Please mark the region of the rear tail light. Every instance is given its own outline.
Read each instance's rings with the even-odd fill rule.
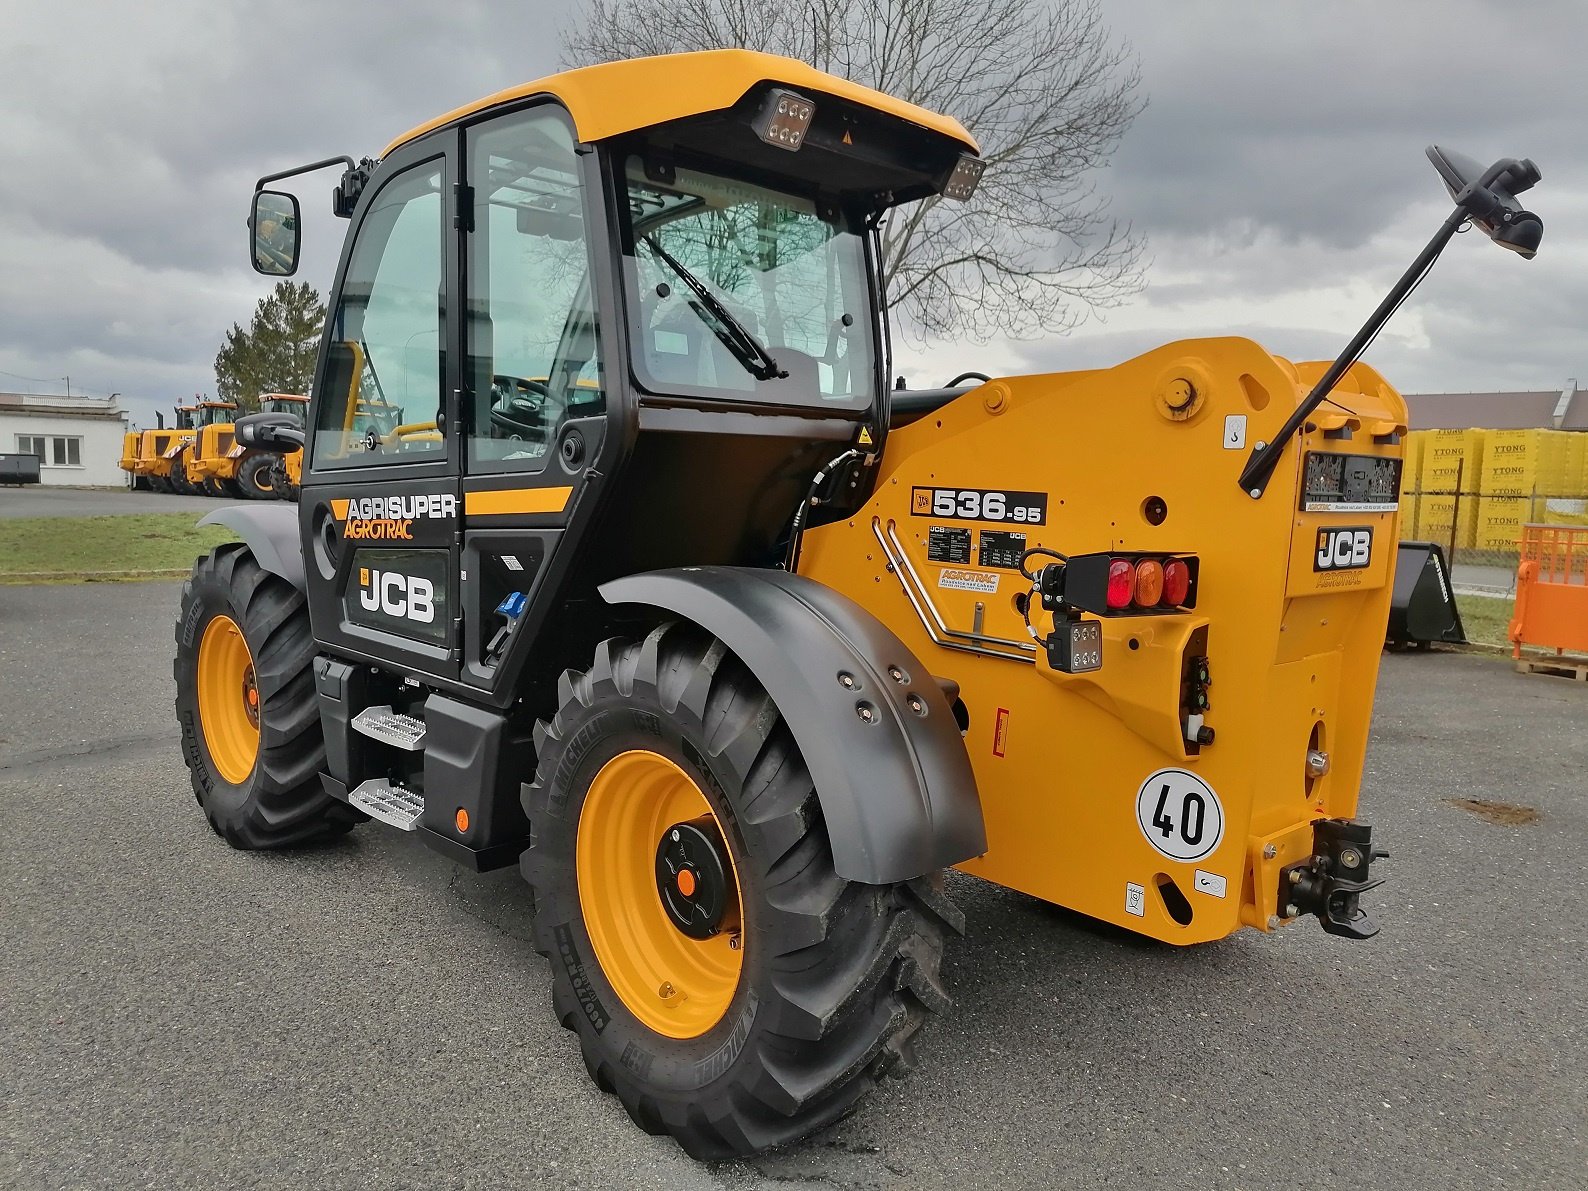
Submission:
[[[1108,609],[1112,611],[1122,610],[1130,606],[1134,595],[1136,582],[1135,569],[1129,561],[1124,559],[1114,559],[1109,563],[1107,580],[1106,601]]]
[[[1135,566],[1135,603],[1139,606],[1147,608],[1155,607],[1160,603],[1164,589],[1164,565],[1156,559],[1141,559]]]
[[[1162,604],[1169,607],[1183,606],[1187,601],[1190,589],[1190,568],[1183,559],[1170,559],[1163,565]]]
[[[1051,611],[1080,610],[1106,616],[1133,616],[1176,613],[1197,606],[1199,564],[1196,555],[1186,554],[1097,553],[1071,556],[1066,561],[1042,567],[1036,578],[1043,608]]]

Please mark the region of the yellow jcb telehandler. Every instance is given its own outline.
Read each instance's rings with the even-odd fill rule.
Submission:
[[[258,414],[236,424],[245,447],[306,451],[299,503],[214,512],[242,538],[197,561],[176,619],[177,718],[194,792],[214,831],[239,849],[297,846],[376,820],[477,871],[518,864],[534,892],[534,943],[549,960],[554,1013],[578,1038],[590,1075],[642,1125],[710,1158],[783,1143],[842,1116],[878,1079],[913,1066],[919,1027],[950,1004],[941,973],[945,939],[964,927],[941,878],[953,866],[1171,945],[1311,919],[1345,939],[1373,934],[1361,895],[1379,882],[1377,840],[1355,815],[1394,562],[1406,404],[1358,355],[1456,231],[1469,224],[1530,257],[1543,228],[1514,198],[1539,177],[1530,161],[1476,162],[1434,150],[1456,206],[1404,278],[1335,362],[1293,364],[1237,337],[1174,342],[1111,369],[891,392],[878,223],[902,203],[972,200],[984,162],[957,121],[779,57],[720,51],[591,66],[513,88],[443,115],[392,142],[379,161],[338,158],[259,179],[251,219],[256,269],[290,276],[298,257],[298,201],[271,182],[340,162],[333,211],[350,219],[304,430]]]

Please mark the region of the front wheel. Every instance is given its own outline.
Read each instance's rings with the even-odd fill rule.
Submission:
[[[256,499],[275,499],[277,495],[274,484],[271,455],[262,453],[246,456],[240,465],[236,478],[238,486],[245,497]]]
[[[588,1071],[649,1132],[670,1134],[696,1158],[722,1158],[772,1147],[839,1119],[886,1073],[901,1074],[915,1063],[913,1038],[929,1013],[949,1006],[939,975],[944,933],[963,921],[930,877],[899,885],[866,885],[838,877],[818,799],[798,748],[771,698],[723,644],[691,625],[672,623],[639,642],[604,641],[589,672],[565,674],[556,719],[537,730],[538,770],[523,800],[535,833],[521,864],[534,892],[536,946],[552,963],[555,1010],[562,1024],[578,1034]]]
[[[182,748],[194,792],[213,829],[237,849],[286,847],[344,833],[365,816],[324,792],[319,776],[325,765],[324,742],[311,667],[315,649],[303,595],[283,579],[263,570],[245,545],[224,544],[197,561],[182,594],[173,671]]]

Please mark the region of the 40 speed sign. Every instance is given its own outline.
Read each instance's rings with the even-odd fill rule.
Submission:
[[[1220,844],[1224,829],[1224,816],[1221,803],[1212,788],[1198,776],[1183,769],[1168,768],[1155,771],[1141,784],[1136,803],[1138,823],[1147,841],[1162,855],[1180,862],[1195,862],[1211,854]]]

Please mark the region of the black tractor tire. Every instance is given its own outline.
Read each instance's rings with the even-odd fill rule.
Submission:
[[[235,848],[251,850],[290,847],[341,835],[368,816],[326,794],[319,778],[327,761],[311,664],[316,651],[303,594],[286,581],[262,569],[246,545],[228,542],[197,560],[181,596],[173,671],[182,751],[196,798],[214,831]],[[208,626],[219,616],[236,623],[249,650],[258,698],[259,740],[251,770],[241,783],[226,779],[212,756],[202,721],[197,675],[200,645]]]
[[[275,490],[272,466],[273,460],[271,455],[264,453],[246,455],[238,469],[236,481],[243,496],[253,499],[277,499],[278,494]]]
[[[203,494],[213,498],[224,498],[227,494],[224,481],[216,477],[205,477],[201,483]]]
[[[897,885],[863,885],[837,876],[823,815],[805,762],[776,705],[746,667],[719,641],[692,624],[674,622],[637,641],[607,640],[598,647],[590,671],[563,674],[556,717],[536,727],[537,772],[523,799],[534,832],[520,863],[535,897],[535,948],[551,961],[554,1009],[562,1025],[577,1033],[587,1068],[599,1088],[616,1094],[634,1121],[653,1134],[669,1134],[694,1158],[722,1160],[793,1140],[844,1117],[885,1074],[901,1075],[915,1065],[914,1037],[929,1014],[950,1007],[939,977],[945,932],[963,932],[964,919],[942,891],[940,873]],[[599,961],[581,907],[577,849],[580,816],[593,779],[612,757],[638,749],[658,753],[686,771],[710,804],[734,863],[743,914],[743,964],[728,1008],[708,1031],[692,1038],[669,1038],[647,1026],[622,1001]]]
[[[168,494],[171,490],[169,481],[166,477],[150,476],[146,478],[148,487],[155,493],[163,493]]]

